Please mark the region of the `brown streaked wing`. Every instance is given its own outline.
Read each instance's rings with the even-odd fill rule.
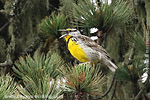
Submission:
[[[103,54],[109,58],[110,58],[110,57],[106,50],[101,46],[97,44],[97,43],[87,36],[83,35],[80,35],[76,37],[81,40],[83,43],[84,41],[84,44],[93,49]]]

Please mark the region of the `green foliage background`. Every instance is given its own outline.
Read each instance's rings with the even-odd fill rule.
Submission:
[[[99,36],[99,31],[101,35],[96,42],[100,39],[101,41],[100,45],[104,47],[118,66],[118,68],[115,74],[116,78],[111,90],[108,95],[104,96],[103,100],[145,100],[150,99],[149,93],[150,93],[150,74],[146,81],[142,83],[142,76],[145,72],[149,73],[148,66],[149,68],[149,52],[150,16],[150,0],[139,1],[141,0],[113,0],[110,5],[107,0],[102,1],[98,0],[95,3],[90,0],[0,0],[0,73],[0,100],[14,100],[22,98],[26,100],[92,100],[103,95],[108,90],[113,78],[113,73],[103,65],[99,64],[92,66],[88,64],[78,64],[79,62],[73,58],[67,49],[65,41],[59,38],[63,33],[58,32],[59,29],[72,28],[78,28],[84,35],[91,36]],[[95,34],[90,34],[90,28],[97,28],[98,30]]]

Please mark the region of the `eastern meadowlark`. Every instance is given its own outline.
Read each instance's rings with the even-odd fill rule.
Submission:
[[[81,62],[100,63],[103,63],[104,64],[114,73],[117,68],[117,67],[110,59],[110,57],[104,48],[103,48],[95,42],[90,38],[87,36],[83,35],[76,29],[68,29],[62,30],[64,29],[58,31],[62,31],[67,33],[63,35],[60,38],[64,37],[66,42],[67,42],[67,45],[68,49],[72,55],[74,57]]]

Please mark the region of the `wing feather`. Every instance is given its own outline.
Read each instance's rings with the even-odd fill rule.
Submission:
[[[87,36],[83,35],[78,35],[77,38],[83,42],[84,42],[85,45],[89,47],[98,52],[99,52],[105,56],[109,58],[110,58],[110,57],[106,50],[101,46],[97,44],[97,43]]]

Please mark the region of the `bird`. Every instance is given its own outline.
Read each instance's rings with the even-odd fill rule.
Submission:
[[[115,72],[118,67],[112,62],[109,55],[105,49],[101,46],[99,45],[93,40],[89,37],[81,34],[79,30],[73,28],[69,28],[65,29],[61,29],[57,31],[64,32],[66,33],[62,35],[58,38],[64,38],[67,44],[67,47],[73,57],[77,59],[79,61],[83,63],[89,62],[93,64],[98,63],[102,63],[108,67],[112,72]]]

